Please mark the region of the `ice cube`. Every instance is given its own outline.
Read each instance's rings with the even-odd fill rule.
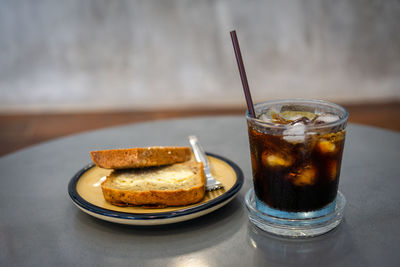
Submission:
[[[331,153],[335,151],[336,149],[336,145],[333,143],[327,140],[323,139],[323,140],[318,141],[317,146],[319,151],[324,154]]]
[[[301,114],[293,112],[284,112],[280,114],[281,116],[282,117],[288,120],[293,121],[297,120],[303,117]]]
[[[308,121],[312,120],[316,115],[313,113],[305,111],[284,111],[280,113],[280,115],[281,117],[291,122],[295,122],[299,120]]]
[[[335,160],[331,160],[328,162],[327,169],[329,177],[332,180],[330,181],[334,181],[335,180],[337,175],[338,170],[337,166],[338,168],[337,162]]]
[[[334,122],[340,119],[340,117],[336,115],[327,113],[326,113],[319,116],[315,119],[315,123],[319,124],[322,123],[329,123]]]
[[[266,114],[265,113],[261,114],[258,118],[258,119],[268,123],[272,123],[274,121]]]
[[[306,125],[310,123],[310,119],[309,119],[306,117],[301,117],[291,122],[292,125],[297,123],[300,122],[304,123]]]
[[[272,119],[273,123],[282,124],[286,124],[291,122],[282,117],[280,113],[277,110],[273,109],[272,109],[267,112],[268,116]]]
[[[311,165],[304,168],[297,171],[297,172],[292,173],[288,174],[290,175],[292,179],[294,184],[298,186],[311,185],[315,184],[316,180],[316,176],[317,172],[315,167]]]
[[[264,165],[272,167],[288,167],[292,165],[293,163],[293,158],[288,155],[286,156],[282,154],[273,154],[268,151],[264,151],[262,155],[262,161]]]
[[[293,143],[303,143],[305,140],[305,133],[306,127],[304,123],[303,122],[299,122],[289,126],[287,127],[289,128],[284,131],[283,132],[283,139],[288,142]]]

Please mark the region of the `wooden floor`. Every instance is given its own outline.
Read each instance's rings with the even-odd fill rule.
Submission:
[[[244,115],[244,109],[198,109],[196,110],[163,110],[147,112],[109,112],[54,114],[14,114],[0,115],[0,156],[26,147],[31,145],[55,138],[85,131],[103,128],[111,126],[155,120],[197,116],[230,115]],[[350,115],[349,122],[379,127],[400,132],[400,102],[392,103],[349,105],[344,105],[349,111]]]

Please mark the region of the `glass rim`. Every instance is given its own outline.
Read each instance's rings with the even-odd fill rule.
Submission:
[[[266,106],[276,104],[283,104],[287,103],[300,104],[302,103],[307,104],[317,104],[330,107],[342,112],[344,113],[343,117],[339,116],[339,119],[335,121],[316,125],[306,125],[306,129],[318,129],[331,128],[339,125],[346,124],[348,119],[349,113],[346,108],[342,106],[328,101],[315,99],[293,98],[288,98],[284,99],[270,100],[254,104],[254,109],[260,106]],[[287,129],[292,126],[289,124],[277,124],[257,119],[250,116],[248,109],[246,111],[246,120],[251,121],[263,126],[270,128],[283,129]]]

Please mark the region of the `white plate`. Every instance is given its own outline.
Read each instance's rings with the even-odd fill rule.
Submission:
[[[97,218],[108,221],[117,223],[135,225],[158,225],[174,223],[189,220],[209,213],[216,210],[230,202],[238,193],[244,182],[243,173],[239,167],[231,161],[218,155],[207,153],[210,162],[212,174],[224,185],[224,189],[208,192],[202,201],[192,205],[176,207],[158,208],[128,207],[123,207],[115,206],[105,201],[102,192],[100,184],[108,174],[110,170],[99,168],[93,164],[89,164],[78,172],[71,180],[68,187],[68,191],[71,198],[76,206],[86,213]]]

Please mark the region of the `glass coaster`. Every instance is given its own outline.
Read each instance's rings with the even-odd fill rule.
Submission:
[[[249,213],[249,218],[252,223],[261,229],[267,232],[278,235],[296,238],[317,236],[325,233],[335,228],[342,221],[346,200],[343,194],[339,190],[338,192],[336,200],[322,209],[317,211],[305,212],[287,212],[273,209],[258,201],[254,193],[254,189],[252,187],[246,194],[245,199],[245,203]]]

